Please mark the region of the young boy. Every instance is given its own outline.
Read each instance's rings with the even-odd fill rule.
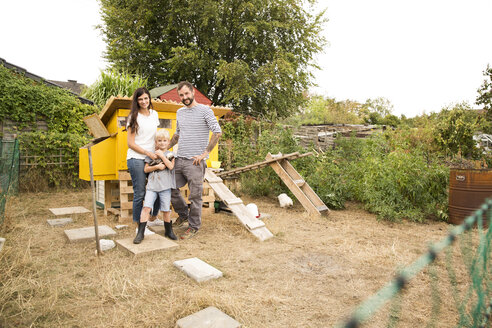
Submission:
[[[175,161],[170,151],[166,151],[170,141],[170,136],[168,130],[162,129],[157,131],[155,139],[157,149],[154,153],[163,161],[155,165],[149,165],[156,163],[149,157],[145,157],[145,165],[144,169],[145,173],[149,173],[144,201],[144,206],[141,215],[141,222],[147,222],[154,203],[158,194],[160,201],[160,209],[163,213],[165,232],[165,236],[173,240],[178,240],[172,229],[172,223],[170,217],[171,188],[176,188],[175,182],[174,163]]]

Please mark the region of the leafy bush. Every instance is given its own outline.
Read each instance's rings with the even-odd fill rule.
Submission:
[[[21,190],[38,191],[51,187],[70,186],[76,187],[81,184],[77,177],[78,149],[90,139],[83,117],[95,112],[96,108],[92,106],[81,104],[78,99],[64,89],[48,86],[42,83],[38,83],[14,72],[0,65],[0,122],[8,119],[14,121],[19,132],[18,134],[21,156],[36,156],[34,165],[30,165],[21,172],[20,186]],[[47,131],[35,131],[37,121],[46,121]],[[61,161],[64,165],[52,165],[53,159],[50,155],[60,155],[61,148]],[[35,132],[23,132],[23,128],[31,128]]]
[[[481,128],[482,120],[475,111],[471,110],[470,106],[465,103],[455,105],[452,109],[445,108],[439,113],[437,122],[434,127],[434,135],[436,143],[442,151],[448,155],[472,158],[476,158],[480,157],[480,151],[476,146],[476,142],[473,138],[474,133]]]
[[[334,150],[294,160],[291,163],[327,206],[333,209],[342,209],[347,200],[361,201],[369,211],[377,214],[379,218],[393,221],[407,219],[420,222],[429,217],[446,219],[447,189],[449,171],[433,150],[432,144],[427,144],[431,138],[428,132],[415,133],[414,129],[391,131],[365,139],[349,138],[339,140]],[[266,153],[290,153],[295,151],[306,152],[297,143],[290,130],[281,126],[248,121],[241,117],[233,122],[225,122],[223,126],[226,149],[220,149],[221,159],[227,163],[227,169],[243,166],[264,160]],[[287,188],[270,167],[241,174],[241,183],[243,191],[252,195],[275,196],[282,192],[287,192]],[[414,138],[409,138],[410,134],[415,134]]]

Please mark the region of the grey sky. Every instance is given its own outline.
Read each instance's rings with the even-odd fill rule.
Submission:
[[[386,0],[327,0],[318,2],[327,9],[328,22],[324,32],[330,44],[317,60],[322,70],[314,73],[319,86],[310,91],[342,100],[349,99],[363,102],[368,98],[385,97],[393,104],[395,113],[413,116],[426,112],[439,111],[442,107],[455,102],[466,101],[473,105],[477,89],[483,81],[482,72],[488,63],[492,64],[492,45],[490,41],[492,0],[416,0],[412,1]],[[51,80],[62,80],[73,79],[86,84],[92,84],[106,65],[102,57],[105,46],[99,33],[94,26],[100,22],[98,0],[15,0],[2,3],[0,25],[2,32],[0,47],[0,57],[31,72]]]

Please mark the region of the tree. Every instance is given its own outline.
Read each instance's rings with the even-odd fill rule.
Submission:
[[[483,105],[485,110],[487,114],[486,116],[489,121],[492,121],[492,68],[488,64],[487,67],[483,72],[485,79],[481,87],[477,91],[479,95],[476,100],[476,104]]]
[[[312,75],[308,70],[314,66],[312,57],[321,50],[326,42],[324,37],[320,34],[322,25],[325,21],[324,11],[314,14],[305,9],[306,2],[313,8],[316,0],[226,0],[222,1],[202,0],[101,0],[103,25],[99,26],[107,44],[106,58],[115,68],[133,73],[139,72],[148,78],[150,87],[188,80],[204,93],[217,105],[231,105],[240,112],[271,117],[286,116],[295,111],[303,100],[301,93],[312,84]]]
[[[390,101],[383,97],[379,97],[375,99],[367,99],[365,103],[361,107],[359,114],[363,119],[365,123],[374,124],[386,124],[382,122],[387,116],[391,114],[393,110],[393,106]]]
[[[479,130],[482,122],[476,112],[471,109],[467,103],[456,104],[452,109],[444,108],[438,115],[436,124],[433,132],[435,140],[439,148],[448,155],[456,155],[467,158],[473,158],[479,155],[479,150],[476,146],[476,142],[473,138],[474,133]]]

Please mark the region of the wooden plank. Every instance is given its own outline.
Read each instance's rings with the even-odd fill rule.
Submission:
[[[226,203],[226,205],[230,206],[229,205],[243,204],[243,201],[239,198],[235,197],[237,198],[225,199],[222,200]]]
[[[236,197],[223,183],[212,183],[210,185],[214,191],[221,199],[225,200],[229,200],[229,203],[236,203],[232,205],[228,205],[229,208],[233,213],[246,228],[256,237],[261,241],[264,241],[274,236],[265,226],[264,222],[256,218],[251,214],[243,203],[241,199]],[[206,179],[214,179],[216,175],[212,172],[209,172],[209,174],[206,174]]]
[[[278,162],[282,167],[288,174],[293,180],[304,180],[300,174],[299,174],[288,160],[283,160]]]
[[[299,186],[301,190],[309,199],[313,204],[313,205],[317,207],[320,206],[326,206],[323,202],[307,183],[305,183]],[[280,162],[280,164],[289,175],[290,176],[294,179],[298,178],[302,179],[302,177],[295,169],[290,162],[286,161],[284,161]]]
[[[133,194],[133,186],[122,186],[120,190],[120,193],[125,194]]]
[[[92,135],[96,138],[109,137],[110,135],[106,127],[102,122],[99,117],[98,114],[93,114],[83,118],[83,120],[88,127]]]
[[[237,205],[233,205],[229,206],[229,208],[233,213],[240,221],[242,224],[248,228],[248,230],[253,230],[257,228],[264,227],[265,225],[263,221],[257,219],[249,212],[244,204],[235,204]]]
[[[302,187],[305,183],[306,182],[302,179],[297,179],[299,180],[294,180],[294,182],[298,187]]]
[[[104,183],[104,215],[107,216],[108,214],[108,212],[111,207],[111,202],[112,192],[111,188],[112,186],[111,181],[107,180],[105,180]]]
[[[304,154],[300,154],[297,152],[285,155],[279,154],[281,155],[271,155],[272,157],[264,161],[253,164],[248,165],[244,167],[238,168],[228,171],[220,172],[215,175],[219,177],[223,177],[237,174],[267,166],[268,165],[273,162],[279,161],[284,159],[288,159],[290,160],[312,155],[314,153],[310,152]]]
[[[118,174],[119,174],[118,178],[121,182],[122,180],[125,181],[131,181],[131,176],[129,172],[127,171],[119,171]]]
[[[279,176],[289,189],[295,196],[309,213],[319,215],[319,213],[316,207],[300,188],[296,185],[290,176],[278,162],[272,162],[270,165]],[[271,157],[271,154],[267,154],[267,158]]]
[[[264,241],[268,239],[273,237],[273,235],[266,227],[262,227],[252,230],[250,230],[251,233],[261,241]]]
[[[107,211],[110,213],[112,213],[114,215],[119,216],[120,214],[120,210],[116,209],[117,208],[113,208],[109,207]]]
[[[133,208],[133,202],[121,202],[120,204],[120,208],[123,210],[129,210]]]

